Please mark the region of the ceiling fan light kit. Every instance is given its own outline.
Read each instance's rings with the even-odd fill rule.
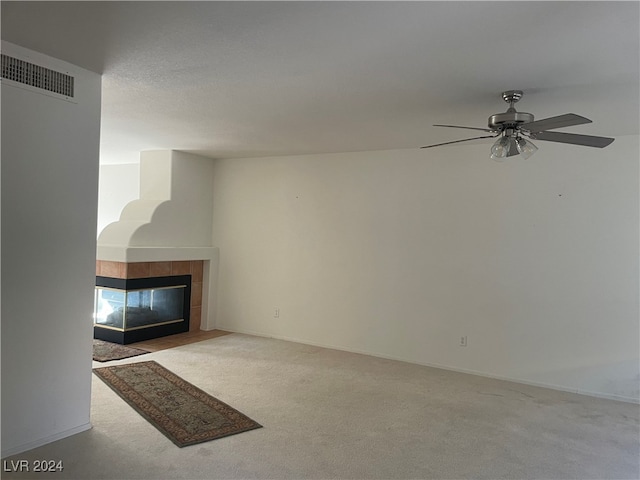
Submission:
[[[508,157],[520,154],[525,159],[527,159],[537,152],[538,148],[532,143],[521,136],[510,134],[503,134],[494,144],[491,149],[491,158],[497,161],[502,161]]]
[[[502,93],[502,99],[510,105],[506,112],[492,115],[488,118],[488,128],[469,127],[437,124],[433,126],[452,128],[459,128],[483,131],[491,134],[420,147],[427,148],[479,139],[501,137],[492,145],[490,158],[500,162],[509,156],[520,155],[526,160],[539,150],[528,138],[538,140],[602,148],[612,143],[615,138],[592,136],[558,132],[549,132],[548,130],[584,124],[592,122],[587,118],[571,113],[535,121],[534,115],[526,112],[517,112],[514,106],[523,96],[523,92],[519,90],[510,90]]]

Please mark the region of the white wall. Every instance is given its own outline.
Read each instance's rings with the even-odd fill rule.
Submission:
[[[213,166],[212,159],[179,151],[165,150],[141,152],[141,160],[139,174],[139,188],[140,198],[131,201],[124,206],[118,219],[104,227],[98,237],[98,246],[175,247],[211,247],[212,209],[212,182]]]
[[[1,83],[2,115],[2,340],[2,457],[14,454],[90,428],[92,317],[95,264],[101,86],[101,76],[2,41],[2,52],[51,68],[68,72],[75,77],[77,104]]]
[[[452,146],[429,150],[405,150],[271,158],[216,160],[214,174],[213,244],[220,248],[217,328],[275,337],[465,371],[612,398],[639,401],[638,255],[639,251],[638,136],[621,137],[604,150],[539,142],[539,152],[527,162],[517,156],[502,164],[488,159],[489,145]],[[457,346],[462,335],[468,336],[468,347]],[[275,307],[280,309],[280,318],[274,318]]]
[[[101,165],[99,171],[99,191],[97,232],[98,234],[110,223],[118,220],[121,212],[127,203],[138,198],[140,192],[139,185],[140,173],[139,164],[119,164],[115,165]]]

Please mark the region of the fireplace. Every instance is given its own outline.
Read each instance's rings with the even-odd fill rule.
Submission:
[[[179,260],[132,262],[125,262],[106,260],[96,260],[95,304],[93,318],[95,338],[122,344],[127,344],[184,332],[196,332],[207,327],[202,323],[203,313],[207,311],[203,298],[208,295],[203,283],[206,263],[208,275],[208,262],[204,260]],[[153,295],[153,308],[150,306]],[[161,306],[159,300],[167,305]]]
[[[191,275],[172,276],[129,279],[124,279],[96,276],[94,311],[94,338],[122,344],[126,344],[189,331],[191,291]]]
[[[218,248],[211,245],[212,238],[213,164],[211,159],[188,153],[170,150],[156,150],[140,152],[139,179],[140,198],[131,201],[122,209],[119,219],[106,225],[98,235],[96,254],[96,276],[124,279],[133,279],[191,274],[192,278],[189,320],[189,331],[209,330],[215,327],[216,300],[219,252]]]

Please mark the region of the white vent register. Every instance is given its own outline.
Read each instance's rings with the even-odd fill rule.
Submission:
[[[64,97],[67,99],[74,99],[74,77],[64,73],[60,72],[13,57],[1,53],[1,78],[43,91],[50,92]]]

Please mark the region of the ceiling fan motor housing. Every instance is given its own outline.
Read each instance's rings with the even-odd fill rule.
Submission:
[[[513,128],[521,124],[532,122],[534,121],[534,115],[529,113],[515,111],[512,106],[507,112],[498,114],[491,115],[488,120],[488,125],[490,129],[502,131],[507,128]]]

